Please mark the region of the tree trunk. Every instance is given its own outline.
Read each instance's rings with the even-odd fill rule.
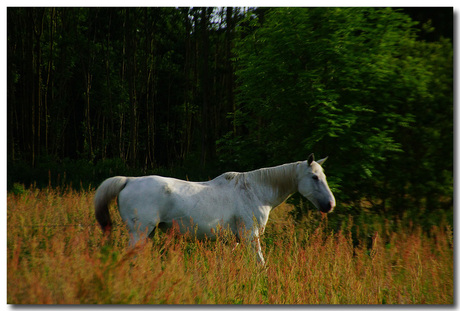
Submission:
[[[227,22],[227,27],[226,32],[227,30],[226,47],[226,58],[227,80],[226,78],[227,86],[227,111],[232,111],[233,118],[232,123],[233,134],[236,135],[236,130],[235,113],[236,109],[233,90],[234,86],[234,72],[232,64],[232,49],[234,24],[233,13],[233,7],[227,7],[227,12],[226,16]]]
[[[145,93],[146,91],[145,100],[147,133],[147,145],[144,166],[146,170],[148,166],[153,167],[155,162],[155,109],[155,81],[156,77],[154,60],[155,30],[155,20],[150,20],[151,16],[146,8],[144,11],[144,23],[146,26],[146,31],[145,36],[146,36],[144,49],[147,55],[144,66],[147,70],[147,74],[145,82]],[[155,14],[153,18],[157,18]]]
[[[50,18],[50,26],[49,30],[50,34],[49,45],[49,56],[47,68],[47,78],[44,99],[44,106],[45,112],[44,110],[45,120],[45,150],[49,151],[48,136],[49,138],[49,120],[50,118],[48,110],[48,103],[53,100],[52,88],[52,84],[53,80],[52,77],[53,59],[52,55],[53,55],[54,36],[56,19],[56,9],[51,7]]]
[[[188,8],[183,9],[183,14],[185,26],[186,33],[185,44],[185,53],[184,76],[185,80],[184,91],[185,126],[185,130],[183,142],[182,153],[181,157],[184,161],[189,152],[191,141],[191,128],[192,124],[191,101],[190,95],[192,91],[191,81],[190,74],[192,66],[191,65],[192,48],[190,35],[192,26],[190,22],[189,13],[190,12]]]
[[[208,30],[208,16],[206,8],[202,8],[201,15],[201,41],[202,50],[201,48],[202,71],[202,108],[201,149],[201,165],[203,168],[206,164],[209,139],[209,73],[208,59],[209,55]]]
[[[136,28],[134,25],[134,17],[131,16],[130,11],[132,10],[126,10],[126,14],[127,24],[126,30],[128,34],[129,45],[127,51],[127,70],[128,88],[130,104],[130,148],[129,163],[133,166],[135,166],[137,162],[137,144],[138,134],[137,107],[136,78],[137,71],[136,66]]]

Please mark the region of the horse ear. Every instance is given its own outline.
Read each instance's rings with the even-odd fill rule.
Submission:
[[[327,157],[324,158],[319,160],[316,162],[321,165],[329,158]]]
[[[308,160],[308,165],[312,165],[311,164],[314,160],[314,153],[311,153],[309,156],[307,162]]]

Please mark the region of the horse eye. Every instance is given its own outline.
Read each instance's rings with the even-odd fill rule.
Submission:
[[[312,177],[314,180],[318,180],[318,176],[317,175],[313,175]]]

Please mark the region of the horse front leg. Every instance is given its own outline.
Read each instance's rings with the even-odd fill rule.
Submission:
[[[257,262],[263,266],[265,265],[265,262],[260,245],[259,232],[260,229],[262,233],[264,229],[263,227],[254,226],[249,230],[246,229],[249,222],[248,220],[246,221],[242,218],[236,218],[233,229],[232,230],[235,235],[237,243],[233,249],[234,251],[238,245],[238,241],[239,243],[242,238],[246,243],[250,243],[252,249],[255,253]]]
[[[260,240],[258,232],[258,230],[257,230],[250,235],[250,240],[251,246],[253,250],[255,253],[257,262],[263,266],[265,265],[265,261],[263,256],[260,244]]]
[[[265,261],[262,254],[259,237],[257,237],[252,243],[253,248],[256,253],[256,258],[257,262],[261,264],[263,266],[265,266]]]

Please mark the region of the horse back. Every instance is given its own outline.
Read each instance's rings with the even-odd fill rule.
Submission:
[[[119,204],[121,207],[129,205],[138,211],[146,209],[154,210],[164,216],[172,213],[178,215],[182,213],[187,216],[197,216],[204,213],[213,214],[224,208],[230,209],[235,201],[235,194],[232,188],[228,186],[228,182],[223,182],[219,180],[214,180],[207,182],[190,182],[172,178],[159,176],[155,175],[132,178],[119,195]]]

